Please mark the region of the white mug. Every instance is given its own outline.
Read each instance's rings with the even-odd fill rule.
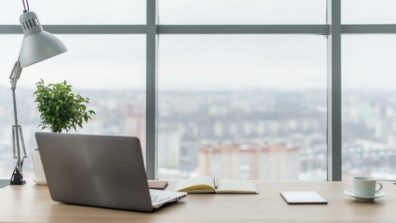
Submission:
[[[374,178],[368,177],[354,177],[353,182],[353,193],[355,196],[368,197],[374,197],[376,193],[382,190],[383,189],[383,185],[379,182],[377,182]],[[377,186],[378,184],[378,188]]]

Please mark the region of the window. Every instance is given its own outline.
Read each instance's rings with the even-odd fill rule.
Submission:
[[[396,79],[395,75],[396,67],[393,57],[396,51],[396,35],[362,35],[356,36],[348,35],[343,37],[343,143],[343,176],[345,180],[357,175],[366,175],[381,178],[385,178],[396,179],[396,106],[395,93]]]
[[[60,82],[66,80],[71,84],[77,92],[90,99],[90,106],[98,113],[78,132],[81,133],[138,136],[144,143],[145,135],[145,40],[144,35],[58,35],[68,48],[68,52],[32,66],[25,68],[18,83],[17,98],[20,122],[22,126],[26,145],[29,152],[36,147],[34,132],[38,131],[39,116],[34,103],[33,92],[35,87],[35,83],[42,79],[47,83]],[[2,143],[0,149],[0,176],[9,176],[15,163],[11,158],[11,141],[12,107],[11,94],[7,78],[1,78],[0,87],[2,94],[0,104],[0,126]],[[0,39],[0,47],[5,53],[0,54],[0,73],[8,74],[15,59],[20,41],[20,36],[8,36],[2,35]],[[31,168],[30,157],[25,164],[25,174],[29,174]]]
[[[326,40],[320,36],[300,35],[192,35],[161,35],[159,55],[159,139],[158,143],[159,159],[159,173],[161,178],[190,177],[196,175],[213,175],[222,178],[280,180],[326,180]]]
[[[147,145],[147,174],[153,179],[158,169],[160,178],[187,177],[202,174],[230,178],[325,180],[327,168],[335,167],[329,180],[340,179],[342,174],[337,168],[342,159],[343,175],[345,179],[358,175],[368,175],[387,178],[395,178],[393,130],[395,103],[393,99],[393,55],[395,51],[396,17],[392,10],[396,4],[390,0],[265,0],[202,0],[169,0],[63,1],[31,1],[31,9],[37,12],[42,24],[51,25],[66,43],[70,52],[26,69],[18,87],[18,107],[28,115],[20,115],[29,149],[35,147],[32,133],[37,130],[38,116],[31,97],[35,82],[42,78],[49,82],[67,80],[74,85],[76,90],[90,98],[99,114],[80,132],[131,135],[140,136],[143,146]],[[0,73],[9,74],[23,36],[14,34],[19,29],[18,18],[22,10],[21,3],[11,4],[4,1],[0,3],[2,11],[0,23]],[[11,101],[7,76],[0,80],[0,121],[2,142],[0,146],[0,174],[9,174],[15,161],[10,161]],[[342,64],[340,54],[341,44],[326,40],[328,33],[336,40],[342,36]],[[342,137],[327,138],[327,132],[343,132]],[[325,24],[328,13],[336,23],[341,20],[341,24]],[[152,32],[154,27],[146,21],[156,21],[157,33]],[[327,114],[331,114],[332,125],[327,126]],[[334,80],[328,88],[327,78]],[[341,139],[343,157],[339,154]],[[333,28],[341,25],[341,33]],[[93,29],[86,29],[83,25],[91,25]],[[329,94],[336,100],[326,100]],[[160,161],[157,169],[155,160]],[[342,74],[338,73],[341,64]]]
[[[290,0],[248,0],[202,0],[159,0],[159,19],[161,24],[326,24],[326,0],[306,0],[302,1]]]

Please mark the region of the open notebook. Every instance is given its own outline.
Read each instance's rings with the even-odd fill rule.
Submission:
[[[226,194],[224,193],[235,194],[257,194],[258,190],[256,186],[252,181],[246,180],[218,180],[215,178],[207,176],[209,177],[197,177],[188,179],[178,180],[175,185],[175,190],[180,192],[195,193],[221,193]]]

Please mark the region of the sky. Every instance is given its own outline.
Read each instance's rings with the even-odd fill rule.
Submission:
[[[326,38],[318,35],[161,35],[159,47],[159,90],[192,89],[201,90],[224,89],[293,89],[326,88]],[[19,83],[21,87],[33,88],[35,83],[41,78],[49,82],[68,80],[78,88],[89,89],[145,89],[145,35],[57,35],[67,46],[69,52],[25,69]],[[326,0],[159,0],[159,15],[161,24],[324,24],[326,20]],[[342,44],[343,88],[374,89],[393,89],[396,83],[394,58],[396,50],[396,35],[344,35]],[[30,0],[30,8],[37,13],[42,24],[145,24],[145,0],[69,0],[65,1],[43,0]],[[347,23],[396,23],[396,0],[342,0],[342,22]],[[8,75],[17,56],[22,38],[22,35],[0,35],[0,73],[4,74],[0,81],[0,85],[8,86]],[[18,18],[22,9],[21,2],[12,0],[0,0],[1,17],[0,24],[18,24]]]
[[[263,24],[294,24],[322,24],[326,22],[326,0],[158,0],[160,23],[165,24]],[[144,24],[146,17],[146,6],[145,0],[63,0],[30,0],[30,9],[40,14],[41,21],[46,24]],[[342,0],[342,23],[396,23],[396,16],[394,12],[396,5],[396,1],[392,0]],[[0,18],[0,24],[17,24],[17,19],[22,11],[21,1],[11,0],[0,0],[0,7],[2,14]]]

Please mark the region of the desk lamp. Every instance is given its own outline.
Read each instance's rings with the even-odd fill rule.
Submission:
[[[27,156],[21,127],[18,123],[17,113],[16,98],[15,92],[17,83],[22,71],[22,69],[28,66],[66,52],[67,50],[63,43],[55,36],[43,30],[36,14],[30,11],[28,0],[22,0],[24,9],[23,13],[20,17],[20,21],[24,35],[24,37],[18,59],[15,63],[10,76],[11,87],[13,100],[14,120],[14,124],[12,128],[13,157],[17,160],[16,166],[13,172],[10,182],[11,185],[22,185],[26,182],[23,178],[22,169],[23,161]],[[23,157],[21,153],[21,146],[23,150]]]

